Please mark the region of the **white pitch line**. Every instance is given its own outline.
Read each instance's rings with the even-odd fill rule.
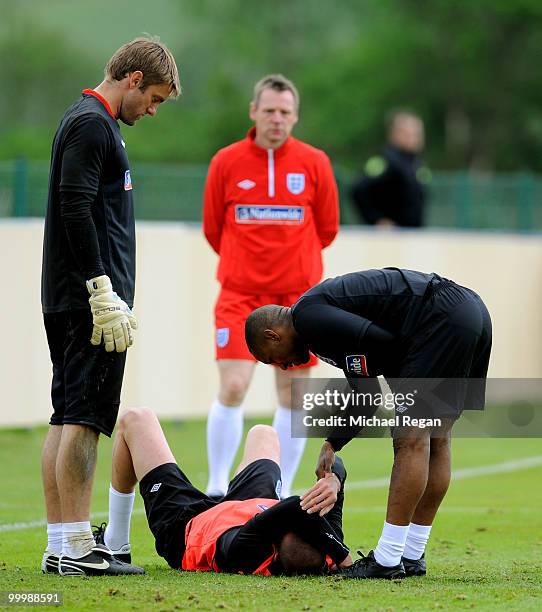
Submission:
[[[540,466],[542,465],[542,455],[538,455],[491,465],[458,469],[452,471],[452,480],[460,480],[474,478],[480,476],[513,472]],[[381,488],[387,488],[389,485],[389,477],[357,481],[347,481],[346,490],[374,489]],[[295,491],[295,494],[302,494],[306,489]]]
[[[46,521],[47,520],[43,519],[25,522],[21,522],[9,524],[0,524],[0,532],[10,532],[41,527],[46,527]],[[91,520],[95,519],[104,518],[108,516],[108,512],[96,512],[91,514]],[[133,509],[133,514],[144,514],[144,509],[140,508]]]
[[[459,469],[452,472],[452,480],[462,480],[481,476],[513,472],[540,466],[542,466],[542,455],[538,455],[509,461],[491,465]],[[357,481],[347,482],[347,490],[373,489],[378,488],[385,488],[389,486],[389,477]],[[26,522],[22,522],[7,524],[0,524],[0,532],[10,532],[41,527],[46,525],[45,519],[40,519]],[[108,512],[97,512],[92,514],[92,519],[107,517]],[[141,508],[134,509],[134,514],[143,514],[144,510]],[[302,494],[306,489],[294,490],[294,494]]]
[[[508,506],[504,509],[501,507],[481,506],[448,506],[445,501],[443,506],[439,507],[439,514],[443,513],[466,514],[489,514],[487,513],[503,514],[510,511],[521,514],[531,515],[540,513],[540,507],[512,507]],[[353,506],[348,505],[344,513],[349,514],[385,513],[387,509],[385,505],[377,506]]]

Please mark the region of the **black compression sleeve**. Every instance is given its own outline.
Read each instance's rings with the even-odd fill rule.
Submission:
[[[87,280],[105,274],[101,258],[97,234],[91,210],[94,197],[90,194],[66,192],[61,192],[61,213],[71,250],[76,262]]]
[[[344,501],[344,486],[347,475],[342,459],[337,456],[334,464],[332,467],[332,471],[337,477],[341,483],[341,487],[337,497],[337,500],[331,510],[326,514],[325,518],[330,524],[342,543],[344,540],[344,536],[342,526],[342,517]]]

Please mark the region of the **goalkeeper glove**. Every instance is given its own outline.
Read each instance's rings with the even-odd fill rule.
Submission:
[[[92,345],[99,346],[103,340],[106,352],[123,352],[133,344],[132,330],[137,329],[137,321],[126,303],[113,291],[110,279],[105,274],[87,281],[87,288],[90,294],[89,302],[93,318],[93,333],[90,341]]]

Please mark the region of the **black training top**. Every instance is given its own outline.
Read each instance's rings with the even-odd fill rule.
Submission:
[[[395,268],[384,268],[352,273],[326,280],[304,293],[292,308],[293,325],[313,353],[328,363],[343,370],[347,377],[372,376],[390,373],[392,356],[398,356],[398,350],[385,350],[392,341],[396,346],[403,345],[419,316],[428,285],[437,275]]]
[[[42,273],[42,307],[44,314],[88,307],[88,295],[85,280],[104,274],[109,275],[114,290],[131,307],[133,303],[135,279],[135,226],[129,163],[119,126],[105,99],[91,90],[84,90],[82,97],[67,110],[54,137],[50,170],[48,203],[45,224]]]
[[[426,196],[424,182],[430,172],[424,167],[421,158],[415,154],[404,151],[389,145],[380,156],[372,158],[367,162],[365,169],[365,175],[354,184],[351,190],[351,197],[361,216],[366,223],[373,225],[384,218],[394,221],[398,226],[407,227],[420,227],[424,225],[424,210]]]

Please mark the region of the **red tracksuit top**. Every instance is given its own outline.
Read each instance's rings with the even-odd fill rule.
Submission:
[[[230,528],[242,526],[249,520],[266,509],[280,502],[276,499],[255,498],[243,501],[229,501],[223,502],[191,519],[185,529],[185,539],[186,547],[182,562],[182,570],[221,572],[215,561],[216,549],[218,538]],[[273,560],[273,554],[252,573],[267,576],[271,575],[268,568]]]
[[[205,237],[220,258],[217,277],[223,288],[249,294],[274,294],[301,293],[320,281],[322,274],[322,249],[332,242],[338,230],[339,212],[337,189],[330,161],[324,152],[290,136],[277,150],[260,148],[254,141],[255,131],[253,126],[244,139],[218,151],[211,161],[206,181],[204,197],[203,226]]]

